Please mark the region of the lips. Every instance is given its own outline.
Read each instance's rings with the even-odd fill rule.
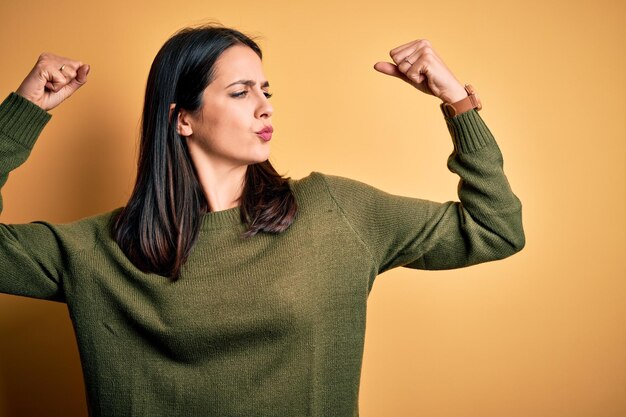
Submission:
[[[273,128],[270,126],[268,126],[263,129],[255,133],[257,134],[257,135],[263,139],[263,140],[268,141],[270,140],[273,132]]]

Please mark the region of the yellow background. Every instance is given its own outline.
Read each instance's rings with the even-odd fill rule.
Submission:
[[[527,246],[522,253],[503,261],[448,272],[425,272],[397,269],[378,278],[371,295],[360,402],[362,416],[494,417],[561,416],[626,416],[626,276],[622,262],[625,257],[626,149],[624,132],[626,55],[624,51],[626,6],[623,1],[407,1],[209,1],[22,1],[0,2],[1,96],[15,90],[43,50],[91,63],[90,83],[53,113],[53,117],[26,164],[13,173],[3,191],[5,206],[2,223],[17,223],[41,219],[66,222],[124,205],[133,184],[138,125],[148,67],[161,44],[178,28],[214,19],[260,37],[265,69],[275,95],[273,161],[278,170],[296,178],[315,170],[359,179],[390,192],[442,201],[455,198],[456,178],[445,169],[451,143],[436,98],[425,96],[405,83],[372,70],[374,62],[388,59],[388,50],[417,38],[428,38],[460,80],[474,84],[485,104],[482,113],[504,152],[506,174],[524,205]],[[0,297],[0,416],[86,416],[86,410],[79,361],[66,306],[4,295]]]

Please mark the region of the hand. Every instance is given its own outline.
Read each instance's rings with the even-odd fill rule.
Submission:
[[[390,55],[395,64],[388,62],[378,62],[373,66],[379,72],[402,79],[424,93],[436,96],[445,102],[453,103],[467,97],[467,93],[462,85],[456,78],[433,49],[429,41],[425,40],[415,40],[391,50]]]
[[[79,88],[86,83],[90,67],[81,62],[62,57],[49,53],[42,53],[37,62],[31,71],[15,92],[47,111],[50,110],[58,105],[70,96]]]

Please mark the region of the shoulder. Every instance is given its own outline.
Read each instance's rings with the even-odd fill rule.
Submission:
[[[374,189],[369,185],[359,181],[341,176],[327,174],[313,171],[307,176],[297,180],[290,180],[290,185],[295,194],[304,192],[309,193],[314,192],[332,195],[343,190],[351,191],[357,191],[361,189]]]
[[[44,221],[38,221],[31,224],[40,226],[55,235],[56,239],[70,252],[77,252],[92,249],[97,246],[108,245],[113,242],[110,230],[111,223],[122,208],[116,208],[114,210],[82,218],[72,222],[55,224]]]
[[[374,201],[382,197],[387,196],[387,193],[381,191],[365,183],[345,177],[317,172],[313,172],[300,180],[291,180],[290,184],[296,198],[300,207],[306,205],[339,207],[342,211],[346,209],[355,210],[367,203]]]

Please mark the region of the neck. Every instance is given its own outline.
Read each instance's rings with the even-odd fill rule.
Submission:
[[[197,152],[200,151],[190,144],[189,149],[191,158],[193,162],[200,183],[202,187],[211,212],[222,211],[240,206],[240,199],[243,189],[244,182],[247,169],[247,165],[240,165],[234,166],[223,161],[215,161],[211,159],[203,152]]]

